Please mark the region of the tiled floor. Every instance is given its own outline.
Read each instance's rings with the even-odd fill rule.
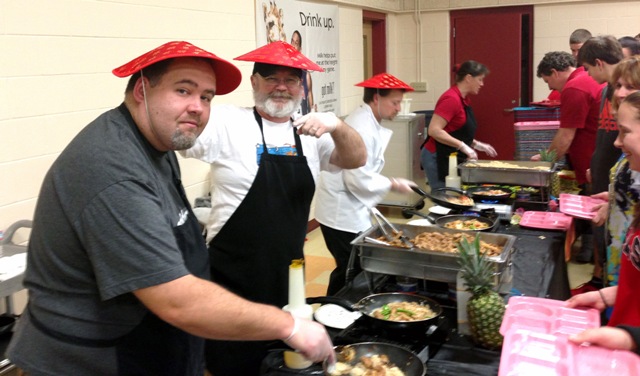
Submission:
[[[320,228],[317,228],[308,234],[304,250],[306,260],[305,273],[307,297],[322,296],[326,295],[326,291],[330,273],[336,265],[324,242]],[[579,264],[568,262],[569,283],[572,289],[589,280],[593,269],[593,264]],[[382,213],[389,218],[391,222],[398,223],[405,223],[418,217],[407,219],[403,218],[399,209],[389,208],[381,208]],[[420,211],[427,213],[427,207]]]

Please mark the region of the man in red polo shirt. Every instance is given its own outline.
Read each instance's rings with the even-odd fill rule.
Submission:
[[[590,194],[590,188],[587,183],[586,171],[590,166],[591,158],[595,148],[596,137],[600,104],[600,91],[606,84],[599,84],[583,69],[576,69],[576,60],[570,53],[557,51],[547,53],[537,67],[537,76],[543,79],[550,89],[555,89],[561,93],[560,108],[560,126],[548,150],[555,150],[559,160],[566,156],[570,165],[575,172],[576,178],[582,189],[581,194],[586,195]],[[593,237],[589,222],[585,220],[579,220],[576,227],[577,235],[582,235],[581,261],[589,261],[593,253]],[[534,155],[531,160],[539,160],[541,155]]]

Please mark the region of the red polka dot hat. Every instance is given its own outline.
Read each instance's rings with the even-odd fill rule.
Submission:
[[[276,65],[293,68],[323,72],[325,70],[309,59],[297,50],[291,45],[282,41],[277,41],[265,45],[243,55],[236,57],[234,60],[255,62]]]
[[[229,62],[216,56],[216,55],[184,41],[173,41],[164,44],[148,52],[113,70],[112,73],[118,77],[127,77],[153,64],[170,58],[185,57],[198,57],[210,59],[216,74],[217,81],[216,95],[222,95],[232,92],[240,83],[242,78],[240,70],[236,66]]]
[[[355,85],[360,87],[382,89],[394,89],[398,90],[415,91],[412,87],[390,74],[386,73],[381,73]]]

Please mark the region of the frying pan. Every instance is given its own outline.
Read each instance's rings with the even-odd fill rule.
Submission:
[[[509,189],[496,186],[481,186],[479,187],[468,188],[467,192],[473,199],[478,200],[497,200],[501,201],[510,198],[513,192]],[[481,194],[481,192],[486,192],[489,191],[499,191],[503,193],[497,194],[490,194],[492,195],[485,194]]]
[[[417,356],[416,354],[402,347],[390,344],[373,342],[364,342],[340,346],[336,346],[335,350],[339,361],[353,365],[357,364],[362,356],[385,355],[389,358],[390,362],[397,366],[407,376],[424,376],[426,373],[426,368],[424,364]],[[331,375],[327,370],[327,360],[322,364],[326,375]]]
[[[467,210],[473,208],[474,204],[468,205],[457,204],[449,201],[449,198],[454,198],[462,196],[466,196],[468,197],[466,192],[462,190],[455,188],[451,188],[447,187],[438,189],[433,192],[430,195],[420,188],[416,186],[411,186],[412,190],[417,193],[423,196],[428,198],[435,203],[441,206],[453,209],[463,210]]]
[[[359,311],[365,319],[381,328],[393,330],[403,329],[417,329],[422,328],[426,330],[437,321],[443,310],[440,304],[429,298],[414,294],[400,293],[380,293],[367,296],[354,304],[343,298],[334,296],[314,297],[306,299],[307,304],[321,303],[322,304],[330,303],[338,305],[350,311]],[[428,307],[435,313],[434,317],[426,319],[413,321],[391,321],[374,317],[374,311],[387,304],[395,302],[414,302]]]
[[[445,224],[459,220],[461,221],[474,220],[484,223],[489,227],[478,230],[466,229],[455,229],[461,231],[491,231],[496,224],[496,221],[490,219],[485,217],[469,215],[447,215],[436,219],[435,223],[440,227],[446,228]]]

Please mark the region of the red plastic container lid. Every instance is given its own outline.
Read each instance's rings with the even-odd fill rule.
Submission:
[[[579,333],[590,328],[596,328],[600,326],[600,315],[598,311],[594,309],[589,309],[585,310],[566,307],[566,301],[533,297],[519,296],[514,296],[509,299],[506,311],[500,329],[500,333],[504,335],[510,330],[515,329],[524,329],[546,334],[559,335],[570,335]]]
[[[600,327],[599,311],[592,309],[586,310],[567,308],[565,301],[523,296],[516,296],[509,299],[500,331],[504,336],[499,372],[499,376],[536,376],[543,375],[572,376],[592,375],[605,376],[625,376],[640,375],[640,357],[629,351],[612,350],[600,347],[574,344],[568,341],[568,336],[590,328]]]
[[[532,211],[526,211],[522,216],[519,225],[525,227],[542,229],[559,230],[567,231],[571,225],[573,218],[562,213],[554,212]]]
[[[596,205],[604,203],[607,201],[585,196],[561,193],[559,198],[560,202],[560,212],[564,213],[573,217],[584,219],[591,219],[598,213],[591,210]]]
[[[518,122],[514,123],[515,130],[523,131],[536,130],[554,130],[558,129],[560,125],[560,121],[527,121],[523,122]]]

